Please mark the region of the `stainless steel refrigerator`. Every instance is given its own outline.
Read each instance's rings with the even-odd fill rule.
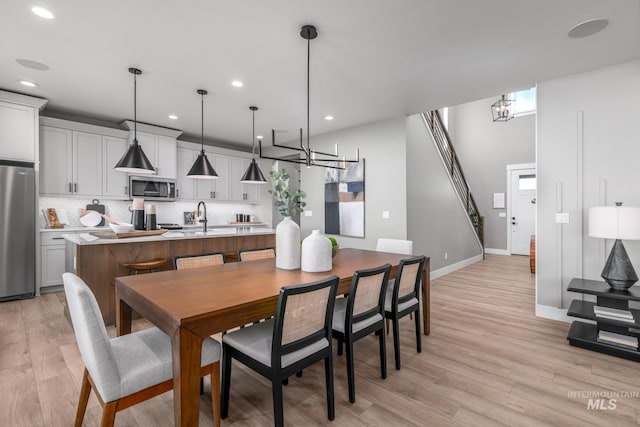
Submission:
[[[35,172],[33,163],[19,162],[0,160],[0,301],[34,297],[36,284],[36,221]]]

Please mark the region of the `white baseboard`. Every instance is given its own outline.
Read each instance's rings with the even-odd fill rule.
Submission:
[[[567,317],[567,309],[562,309],[555,307],[538,304],[536,304],[535,311],[536,316],[548,319],[562,321],[568,323],[574,322],[575,318]]]
[[[430,276],[430,280],[436,279],[452,272],[470,265],[483,259],[482,254],[475,256],[458,262],[442,268],[435,270],[431,271]]]
[[[506,255],[511,255],[511,252],[505,249],[499,249],[489,248],[485,248],[484,250],[486,254]]]

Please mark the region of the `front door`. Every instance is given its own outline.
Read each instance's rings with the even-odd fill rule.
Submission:
[[[536,180],[536,169],[514,169],[510,171],[511,193],[509,198],[510,208],[510,217],[511,253],[519,255],[529,255],[529,246],[531,238],[535,233],[535,226]]]

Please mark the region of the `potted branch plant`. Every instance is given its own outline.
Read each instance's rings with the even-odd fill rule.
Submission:
[[[273,195],[274,200],[274,204],[278,209],[280,214],[284,217],[290,217],[302,212],[307,203],[303,200],[306,198],[306,193],[301,190],[294,192],[291,191],[289,187],[290,176],[284,168],[281,172],[271,170],[269,174],[274,189],[268,191]]]
[[[279,213],[285,218],[276,226],[276,268],[291,270],[299,269],[301,260],[300,231],[299,225],[294,222],[290,217],[303,211],[306,204],[304,200],[306,197],[306,193],[300,190],[293,192],[289,187],[290,176],[284,168],[280,172],[271,170],[269,174],[273,187],[269,192],[272,194],[275,208],[277,206]]]

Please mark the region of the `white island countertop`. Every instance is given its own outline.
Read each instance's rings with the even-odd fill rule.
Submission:
[[[80,245],[120,244],[125,243],[152,242],[167,240],[175,240],[194,239],[211,238],[232,236],[253,235],[273,234],[275,230],[263,227],[245,227],[209,228],[206,234],[200,229],[194,229],[172,230],[160,235],[139,237],[119,238],[99,238],[89,233],[67,234],[63,237],[70,242]]]

